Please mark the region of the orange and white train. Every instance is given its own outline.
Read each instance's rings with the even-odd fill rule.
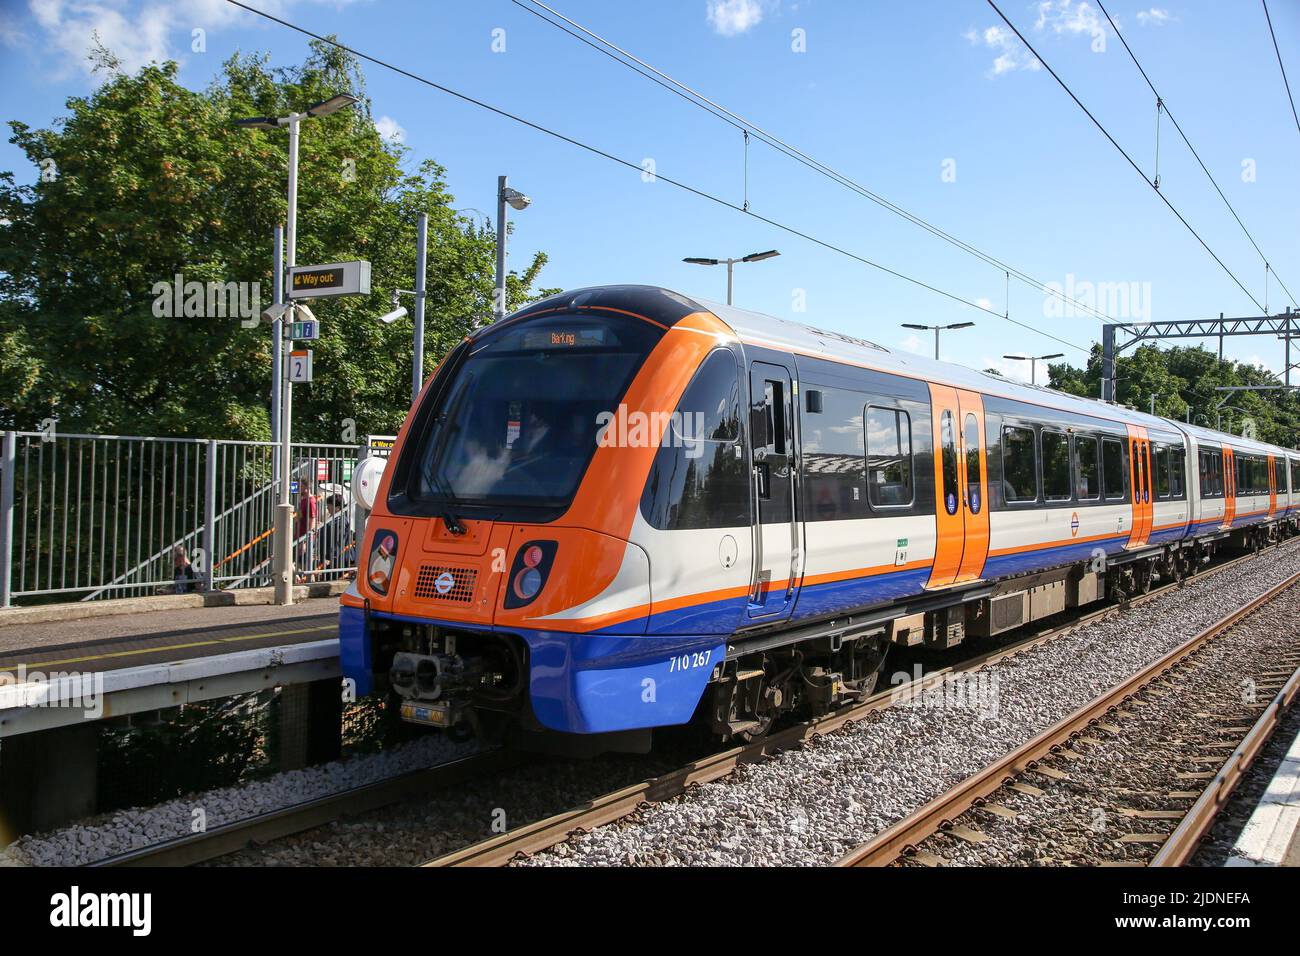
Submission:
[[[1254,547],[1294,531],[1300,516],[1300,453],[886,349],[867,341],[645,286],[607,286],[568,292],[542,300],[470,336],[443,360],[412,408],[380,483],[361,549],[358,579],[342,598],[340,634],[343,669],[362,694],[387,692],[406,720],[461,731],[590,735],[587,745],[642,749],[653,729],[698,720],[722,736],[759,737],[785,712],[819,713],[872,692],[890,644],[949,646],[1195,571],[1222,543]]]

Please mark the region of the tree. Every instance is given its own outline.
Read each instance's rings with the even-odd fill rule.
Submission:
[[[1182,421],[1190,414],[1192,423],[1241,433],[1246,418],[1252,422],[1258,439],[1294,448],[1300,435],[1300,405],[1293,394],[1278,388],[1257,391],[1221,392],[1218,387],[1280,385],[1275,375],[1260,367],[1231,361],[1220,361],[1215,353],[1198,346],[1161,349],[1152,343],[1120,355],[1116,361],[1117,402],[1148,412],[1154,394],[1156,414]],[[1067,393],[1096,398],[1100,393],[1102,360],[1100,345],[1095,345],[1083,370],[1063,362],[1049,367],[1050,386]]]
[[[394,431],[409,407],[411,324],[382,325],[373,318],[388,311],[393,288],[413,288],[417,215],[429,214],[426,369],[489,313],[494,277],[494,235],[453,210],[440,165],[428,160],[410,174],[401,169],[405,148],[382,139],[371,120],[361,73],[351,56],[326,43],[315,43],[302,66],[272,70],[266,56],[233,56],[207,90],[193,92],[176,82],[177,65],[169,62],[125,76],[105,50],[96,59],[106,81],[88,98],[72,98],[56,128],[35,130],[12,121],[13,139],[41,173],[31,186],[17,185],[13,173],[0,173],[0,425],[30,428],[48,415],[59,418],[59,430],[259,439],[269,438],[270,332],[265,324],[246,329],[236,316],[169,317],[160,297],[178,274],[187,282],[258,283],[262,307],[271,300],[271,234],[286,215],[287,133],[236,128],[233,119],[254,115],[282,116],[343,91],[362,98],[352,109],[302,123],[300,161],[298,263],[367,259],[372,263],[372,295],[318,300],[321,339],[314,344],[315,382],[294,390],[295,437],[338,442],[346,419],[356,423],[357,433]],[[546,257],[541,253],[507,284],[511,306],[527,302]]]

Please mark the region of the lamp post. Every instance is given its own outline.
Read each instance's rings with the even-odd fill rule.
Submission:
[[[405,295],[414,296],[414,333],[412,367],[412,404],[417,399],[423,383],[423,346],[426,291],[427,233],[428,220],[427,214],[421,212],[418,222],[416,277],[416,288],[412,290],[395,288],[392,293],[392,310],[378,318],[383,324],[391,324],[408,315],[407,309],[400,305],[400,296]]]
[[[291,438],[292,387],[289,377],[291,342],[290,336],[295,306],[277,302],[270,310],[275,335],[282,336],[281,365],[277,372],[281,377],[281,406],[278,410],[280,451],[280,499],[276,514],[273,563],[275,598],[277,605],[293,604],[294,571],[293,554],[293,508],[290,489],[292,472]],[[287,127],[289,135],[288,160],[288,197],[283,288],[285,297],[290,296],[292,267],[296,264],[297,200],[299,141],[299,126],[303,119],[330,115],[357,102],[357,98],[348,94],[338,94],[301,112],[292,112],[286,117],[254,117],[237,120],[235,126],[270,131]]]
[[[945,330],[953,330],[966,328],[975,326],[975,322],[964,322],[945,325],[931,325],[908,323],[902,323],[901,327],[910,329],[928,331],[933,331],[935,344],[934,351],[934,358],[938,361],[940,357],[939,336],[940,331]]]
[[[507,205],[518,211],[526,209],[531,203],[531,198],[508,186],[506,176],[502,175],[498,179],[498,203],[496,249],[496,283],[494,294],[493,312],[496,319],[502,318],[506,313],[506,267],[507,245]]]
[[[727,267],[727,304],[731,305],[733,301],[733,272],[735,264],[761,261],[779,256],[779,250],[769,250],[765,252],[754,253],[738,258],[719,259],[715,258],[689,257],[682,259],[684,263],[708,266],[715,266],[725,263]]]
[[[1004,355],[1003,359],[1026,361],[1031,362],[1031,384],[1036,384],[1036,370],[1037,362],[1063,357],[1064,353],[1053,353],[1051,354],[1036,356],[1014,355]]]

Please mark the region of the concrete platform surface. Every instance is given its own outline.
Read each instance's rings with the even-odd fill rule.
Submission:
[[[1300,866],[1300,734],[1297,734],[1277,769],[1264,794],[1233,848],[1226,866]]]
[[[59,670],[97,671],[110,670],[229,653],[242,650],[320,641],[337,635],[338,600],[333,597],[305,599],[292,606],[256,605],[181,608],[93,618],[0,626],[0,673],[13,673],[21,663],[28,671]]]

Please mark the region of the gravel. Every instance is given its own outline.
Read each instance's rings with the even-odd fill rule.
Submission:
[[[1044,763],[1069,775],[1064,781],[1029,773],[1022,779],[1045,790],[1040,796],[1004,789],[994,800],[1017,814],[1013,820],[980,810],[965,814],[960,821],[986,835],[988,842],[974,844],[943,833],[924,841],[920,849],[943,857],[951,865],[1094,865],[1101,862],[1147,862],[1178,823],[1178,818],[1142,817],[1138,813],[1183,814],[1193,799],[1171,798],[1170,793],[1199,793],[1207,781],[1179,775],[1216,772],[1245,733],[1230,728],[1250,726],[1276,691],[1260,687],[1245,699],[1255,685],[1280,685],[1281,680],[1263,676],[1279,668],[1279,657],[1296,647],[1295,621],[1300,611],[1300,591],[1290,589],[1124,704],[1107,723],[1119,732],[1095,728],[1071,749],[1079,758],[1056,757]],[[1150,834],[1152,841],[1132,839]]]
[[[478,749],[471,743],[453,743],[448,737],[431,735],[383,752],[360,755],[235,786],[213,790],[146,808],[133,808],[102,815],[62,829],[23,837],[0,852],[0,866],[58,866],[81,865],[180,836],[190,835],[197,811],[201,809],[207,829],[469,755]]]
[[[947,696],[881,710],[848,728],[660,804],[537,855],[515,865],[825,865],[1020,744],[1221,618],[1225,609],[1243,604],[1300,569],[1300,540],[1271,549],[1257,559],[1208,577],[1121,614],[1080,627],[1063,637],[949,682]]]
[[[863,721],[626,818],[523,861],[519,865],[825,865],[1220,618],[1224,608],[1240,605],[1300,569],[1300,541],[1291,541],[1250,562],[1202,579],[1123,614],[1077,628],[1062,638],[985,668],[979,675],[957,675],[939,692],[871,714]],[[571,807],[615,789],[676,768],[685,758],[681,746],[662,748],[658,739],[654,755],[607,755],[588,761],[543,759],[517,770],[380,811],[360,820],[339,822],[214,861],[222,865],[411,865]],[[195,807],[204,809],[209,827],[469,754],[474,748],[432,735],[391,751],[297,771],[148,808],[123,811],[50,833],[28,836],[0,853],[0,865],[76,865],[189,833]]]

